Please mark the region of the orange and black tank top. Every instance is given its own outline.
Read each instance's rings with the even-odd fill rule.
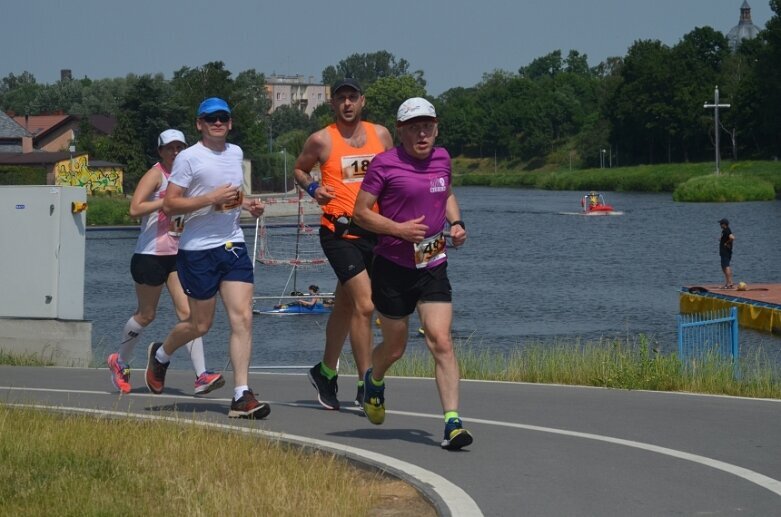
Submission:
[[[377,134],[373,124],[361,121],[366,135],[366,140],[363,146],[358,148],[350,146],[341,135],[335,123],[326,127],[331,140],[331,149],[329,157],[320,167],[322,183],[334,189],[335,198],[326,205],[322,206],[324,215],[320,223],[333,231],[335,226],[325,215],[329,215],[334,218],[344,215],[351,217],[353,213],[355,203],[364,176],[374,156],[384,151],[384,146]]]

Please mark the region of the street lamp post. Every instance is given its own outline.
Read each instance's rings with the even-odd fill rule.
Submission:
[[[703,107],[706,109],[714,109],[714,118],[715,138],[714,142],[715,146],[715,153],[716,175],[720,174],[720,139],[719,108],[730,108],[731,104],[719,104],[719,90],[717,85],[714,91],[714,103],[712,104],[705,103]]]
[[[287,197],[288,193],[287,180],[287,169],[286,162],[287,164],[286,156],[287,156],[285,147],[282,147],[282,150],[280,151],[283,155],[284,163],[284,170],[283,168],[284,176],[284,197]]]

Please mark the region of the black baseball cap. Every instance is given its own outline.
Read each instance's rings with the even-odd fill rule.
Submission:
[[[333,95],[340,89],[344,87],[348,87],[355,90],[359,93],[362,93],[362,90],[357,80],[353,78],[341,78],[336,81],[331,88],[331,95]]]
[[[729,222],[726,218],[722,218],[719,222],[719,224],[723,224],[729,226]]]

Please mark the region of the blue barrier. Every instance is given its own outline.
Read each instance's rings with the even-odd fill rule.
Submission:
[[[678,315],[678,348],[679,360],[690,365],[693,358],[702,358],[710,354],[718,354],[722,357],[732,359],[736,378],[738,374],[739,356],[737,308],[733,307],[728,309],[703,313],[682,315]]]

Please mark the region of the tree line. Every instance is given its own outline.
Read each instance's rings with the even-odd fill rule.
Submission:
[[[624,54],[590,67],[587,56],[575,50],[555,50],[513,71],[497,70],[486,73],[475,86],[452,88],[435,97],[427,95],[424,71],[410,69],[409,62],[386,51],[352,55],[322,70],[322,84],[331,85],[338,77],[356,77],[364,87],[367,100],[365,118],[393,129],[397,105],[410,96],[427,96],[434,102],[440,121],[440,143],[454,155],[474,158],[489,157],[504,161],[507,168],[530,169],[702,161],[712,159],[714,152],[714,113],[702,105],[713,100],[714,87],[719,86],[722,100],[732,106],[720,112],[722,149],[725,157],[771,159],[778,157],[781,132],[781,0],[769,0],[774,15],[756,39],[745,41],[733,53],[724,34],[709,27],[697,27],[684,36],[672,47],[657,40],[636,40]],[[234,75],[219,60],[196,68],[182,67],[168,80],[162,74],[130,75],[123,78],[61,80],[53,84],[39,84],[28,71],[0,79],[0,109],[19,115],[60,112],[84,116],[76,144],[78,150],[87,152],[94,158],[127,164],[125,188],[130,193],[141,175],[156,159],[156,135],[172,126],[183,130],[192,143],[198,139],[193,123],[197,104],[207,96],[222,96],[233,106],[234,128],[231,138],[253,162],[254,190],[279,190],[283,183],[283,151],[291,164],[309,133],[331,122],[330,106],[322,104],[310,117],[295,107],[282,107],[269,114],[265,75],[252,69]],[[116,115],[118,124],[111,138],[95,134],[85,119],[90,114]]]

